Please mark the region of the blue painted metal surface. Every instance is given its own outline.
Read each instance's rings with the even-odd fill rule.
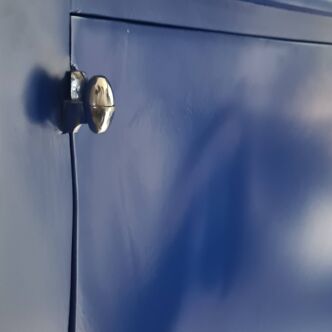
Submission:
[[[287,11],[286,1],[294,6],[295,0],[266,0],[257,0],[262,3],[273,4],[279,3],[280,7],[260,5],[251,1],[233,0],[143,0],[139,1],[125,0],[72,0],[72,11],[81,15],[88,14],[100,15],[109,17],[159,23],[179,26],[183,26],[253,35],[321,42],[332,43],[332,20],[328,17],[314,15],[303,12],[304,8],[308,11],[318,11],[331,14],[331,5],[327,3],[323,6],[315,5],[310,0],[310,5],[296,6],[298,11]]]
[[[332,263],[331,233],[332,229],[332,115],[331,106],[332,66],[332,48],[328,46],[288,42],[108,21],[72,17],[72,63],[89,75],[106,74],[113,86],[117,111],[110,130],[104,135],[96,136],[83,127],[77,137],[78,178],[79,182],[78,287],[77,315],[78,331],[94,332],[243,331],[251,332],[311,331],[330,332],[332,324]]]
[[[308,12],[322,14],[332,14],[332,2],[329,0],[241,0],[246,1],[264,5],[270,5],[282,8]]]
[[[11,0],[0,2],[0,112],[1,116],[0,127],[0,330],[4,332],[28,332],[45,331],[52,332],[67,331],[69,304],[72,207],[71,168],[68,136],[58,134],[55,129],[56,119],[61,101],[59,96],[60,80],[69,66],[69,1],[36,0],[28,1]]]

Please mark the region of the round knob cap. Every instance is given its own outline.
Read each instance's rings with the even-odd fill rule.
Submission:
[[[114,102],[114,98],[111,86],[106,77],[100,76],[94,76],[89,80],[87,89],[88,89],[87,97],[88,117],[88,123],[91,130],[96,133],[101,133],[105,132],[108,128],[113,117],[115,110]]]

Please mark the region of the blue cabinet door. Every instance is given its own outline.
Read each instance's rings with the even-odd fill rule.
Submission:
[[[0,332],[64,332],[68,330],[71,253],[72,207],[72,190],[70,149],[68,135],[60,135],[57,129],[55,120],[60,111],[62,100],[58,94],[65,71],[69,69],[69,4],[67,0],[34,0],[30,1],[6,0],[0,2],[0,188]]]
[[[89,75],[98,74],[107,75],[113,87],[117,111],[109,131],[98,137],[83,127],[76,137],[78,188],[79,201],[76,318],[78,331],[91,332],[203,332],[268,332],[330,332],[332,325],[332,247],[331,243],[332,221],[332,121],[331,98],[332,74],[332,48],[328,45],[284,41],[229,34],[72,16],[72,64]]]

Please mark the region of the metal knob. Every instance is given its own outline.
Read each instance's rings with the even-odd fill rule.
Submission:
[[[69,73],[70,79],[70,92],[65,98],[62,125],[61,131],[65,133],[77,133],[82,124],[87,123],[92,131],[99,134],[105,132],[108,128],[115,112],[114,97],[112,89],[110,84],[106,77],[102,76],[94,76],[88,81],[84,72],[76,70],[74,70]]]
[[[93,132],[97,133],[101,133],[105,132],[108,128],[110,124],[113,117],[115,111],[114,100],[113,92],[111,86],[106,77],[100,76],[93,76],[89,81],[87,87],[88,102],[86,108],[87,108],[88,122],[90,128]]]

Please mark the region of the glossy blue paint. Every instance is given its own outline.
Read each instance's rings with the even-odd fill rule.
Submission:
[[[331,1],[327,0],[241,0],[246,1],[264,5],[269,5],[287,9],[292,9],[298,11],[302,11],[321,14],[332,14],[332,5]]]
[[[331,153],[332,133],[331,89],[332,83],[332,48],[328,46],[299,43],[101,20],[72,17],[72,63],[89,75],[102,74],[109,78],[114,90],[117,111],[110,130],[98,137],[85,128],[81,129],[76,140],[79,190],[77,329],[83,332],[121,332],[218,331],[278,332],[283,331],[330,332],[332,324],[331,308],[332,302],[332,248],[330,238],[332,227],[332,158]]]
[[[296,6],[297,11],[287,10],[286,2],[293,3],[298,0],[275,0],[270,1],[258,0],[262,3],[275,5],[279,2],[278,6],[266,6],[243,0],[142,0],[138,1],[126,0],[72,0],[72,12],[82,15],[89,14],[118,18],[165,24],[239,33],[248,35],[269,36],[269,37],[332,43],[332,22],[330,18],[303,12],[304,7],[308,12],[320,11],[326,14],[331,13],[331,5],[312,5],[312,0],[308,6]]]
[[[56,133],[56,115],[60,110],[61,101],[59,96],[60,80],[69,66],[69,1],[36,0],[28,1],[11,0],[0,2],[0,106],[1,119],[0,124],[0,330],[6,332],[67,331],[69,304],[72,208],[71,168],[68,136]]]

